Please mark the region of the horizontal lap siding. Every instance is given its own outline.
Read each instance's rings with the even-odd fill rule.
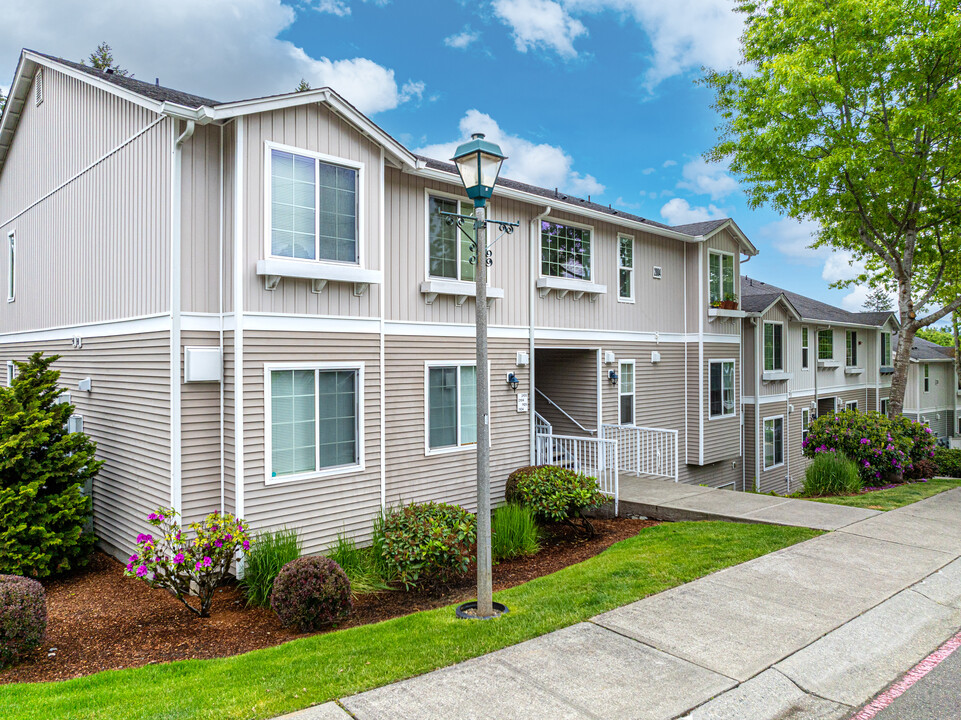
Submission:
[[[704,350],[703,376],[704,390],[704,428],[702,441],[704,445],[703,460],[705,464],[736,458],[740,455],[740,441],[741,383],[739,348],[738,344],[705,343]],[[735,415],[721,418],[710,419],[710,385],[709,376],[711,360],[733,360],[735,364]]]
[[[550,349],[538,347],[535,351],[535,386],[586,429],[597,430],[598,379],[597,374],[597,352],[593,349],[576,350],[566,349]],[[583,435],[587,434],[541,396],[535,392],[535,409],[551,423],[555,434],[566,435]],[[608,369],[605,365],[603,372],[604,378],[601,382],[609,384],[606,378]]]
[[[331,544],[341,531],[361,541],[369,538],[372,518],[380,511],[380,401],[379,338],[375,335],[357,335],[314,333],[244,331],[244,457],[245,479],[244,516],[256,530],[286,526],[298,529],[306,553],[320,552]],[[364,363],[364,417],[363,436],[365,455],[365,469],[340,476],[266,485],[264,433],[265,424],[264,363],[300,363],[308,364],[322,362]]]
[[[476,508],[476,452],[472,449],[426,456],[425,362],[471,362],[475,357],[473,339],[410,337],[387,336],[386,341],[387,422],[386,451],[387,504],[394,505],[400,503],[435,501],[458,504],[472,511]],[[520,382],[519,392],[530,392],[530,375],[527,368],[516,366],[516,352],[528,349],[524,340],[494,340],[490,341],[489,353],[491,365],[491,498],[496,505],[502,500],[507,476],[515,469],[529,464],[529,413],[518,413],[516,407],[516,395],[505,382],[507,372],[514,372]]]
[[[760,476],[760,491],[784,494],[788,492],[788,483],[787,479],[789,474],[788,463],[789,459],[788,452],[795,449],[790,447],[789,439],[794,431],[793,424],[800,425],[800,412],[795,412],[789,416],[787,403],[782,401],[761,404],[759,420],[757,425],[759,436],[758,444]],[[784,445],[784,464],[768,469],[764,469],[764,418],[783,416],[784,425],[783,429]],[[797,489],[792,481],[791,493]]]
[[[62,356],[52,367],[61,372],[60,386],[69,391],[77,413],[84,417],[84,432],[97,443],[96,457],[105,462],[93,485],[94,531],[110,551],[123,555],[132,551],[137,534],[147,529],[146,516],[156,508],[170,505],[169,404],[169,335],[165,333],[146,334],[84,339],[82,350],[74,350],[67,340],[0,346],[4,359],[25,361],[32,352],[57,353]],[[92,389],[90,393],[77,391],[77,383],[86,376],[91,379]]]
[[[187,523],[201,519],[212,511],[221,509],[220,383],[183,383],[181,393],[182,441],[182,516]],[[183,347],[219,347],[218,333],[190,331],[182,334]],[[233,508],[225,505],[225,509],[232,512]]]
[[[743,439],[744,455],[742,459],[744,470],[744,490],[752,491],[756,489],[757,469],[756,461],[757,457],[757,447],[756,418],[755,407],[752,403],[743,405]]]

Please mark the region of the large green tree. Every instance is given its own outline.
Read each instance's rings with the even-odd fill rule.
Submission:
[[[897,311],[901,325],[892,381],[890,411],[894,416],[902,411],[912,341],[918,329],[931,325],[961,306],[961,289],[949,279],[957,276],[961,249],[961,20],[958,3],[935,0],[738,0],[738,10],[746,15],[741,67],[733,71],[709,71],[704,82],[715,91],[716,105],[722,119],[720,140],[708,156],[715,160],[729,159],[732,170],[743,179],[752,206],[768,204],[793,218],[815,220],[821,229],[814,245],[848,251],[863,262],[866,270],[854,281],[897,287]]]

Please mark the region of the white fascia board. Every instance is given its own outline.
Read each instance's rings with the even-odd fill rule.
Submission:
[[[877,330],[880,326],[861,323],[854,323],[835,321],[830,321],[822,319],[806,318],[801,317],[800,322],[805,324],[816,325],[818,329],[831,329],[835,327],[840,328],[868,329]]]
[[[750,241],[733,220],[729,218],[724,223],[705,235],[699,236],[702,240],[706,240],[715,235],[724,229],[730,229],[738,239],[741,246],[747,248],[746,254],[753,256],[759,255],[757,247]]]
[[[21,113],[22,109],[26,102],[36,69],[36,62],[23,51],[20,57],[13,81],[9,89],[5,109],[0,120],[0,164],[0,173],[3,165],[8,150],[11,145]]]

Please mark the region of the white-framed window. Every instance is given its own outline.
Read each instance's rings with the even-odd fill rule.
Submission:
[[[634,237],[630,235],[618,234],[618,300],[626,302],[634,302]]]
[[[818,360],[829,360],[833,359],[833,330],[829,329],[817,330],[818,354]]]
[[[734,416],[736,412],[735,383],[735,362],[732,358],[728,360],[711,360],[709,366],[709,402],[711,418]]]
[[[362,263],[363,209],[363,164],[314,152],[268,142],[266,146],[266,214],[267,255],[276,257],[355,264]]]
[[[882,398],[880,401],[880,410],[881,414],[887,416],[888,412],[888,402],[889,402],[888,398]]]
[[[553,221],[543,220],[541,224],[541,272],[543,276],[575,279],[591,281],[592,228],[568,223],[564,224]]]
[[[926,362],[923,366],[923,391],[926,393],[930,392],[930,365]]]
[[[801,366],[804,370],[809,369],[810,343],[809,328],[804,325],[801,329]]]
[[[775,321],[766,321],[764,324],[764,371],[780,371],[784,369],[783,356],[783,323]]]
[[[363,470],[363,383],[364,363],[316,363],[312,364],[265,364],[265,459],[267,484],[306,479]]]
[[[12,302],[15,300],[16,290],[16,241],[15,234],[12,230],[8,235],[8,302]]]
[[[632,359],[631,361],[621,361],[619,367],[619,395],[618,399],[619,415],[619,424],[624,425],[635,425],[635,363]]]
[[[427,363],[425,367],[426,399],[426,454],[471,448],[477,443],[476,367],[474,363],[439,363]]]
[[[709,250],[709,289],[710,295],[709,300],[711,304],[723,301],[736,299],[735,258],[734,254],[716,250]]]
[[[891,332],[882,332],[880,339],[880,365],[883,367],[890,367],[892,363],[892,357]]]
[[[427,197],[427,254],[428,264],[427,273],[429,277],[471,282],[475,281],[475,265],[469,261],[474,253],[469,249],[474,237],[474,224],[466,221],[460,230],[456,224],[449,223],[443,212],[464,215],[473,215],[473,205],[471,201],[430,192]]]
[[[809,433],[811,412],[810,408],[801,408],[801,428],[802,442],[806,440]]]
[[[848,401],[845,404],[845,410],[852,411],[850,410],[857,411],[858,409],[858,400]]]
[[[777,416],[763,419],[764,430],[764,469],[766,470],[783,465],[783,416]]]
[[[845,362],[847,367],[856,367],[858,362],[858,345],[857,332],[849,329],[846,333],[846,358]]]
[[[8,387],[12,386],[12,380],[16,377],[17,373],[16,365],[11,359],[6,362],[6,382]]]

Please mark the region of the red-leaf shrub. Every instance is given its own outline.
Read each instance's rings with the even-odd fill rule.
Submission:
[[[350,581],[337,563],[323,556],[307,556],[295,559],[284,566],[274,581],[270,602],[271,606],[284,626],[294,626],[305,632],[314,630],[347,617],[352,609]]]
[[[45,592],[41,584],[34,580],[14,575],[0,575],[0,668],[17,662],[22,654],[40,645],[45,633],[47,621]]]

